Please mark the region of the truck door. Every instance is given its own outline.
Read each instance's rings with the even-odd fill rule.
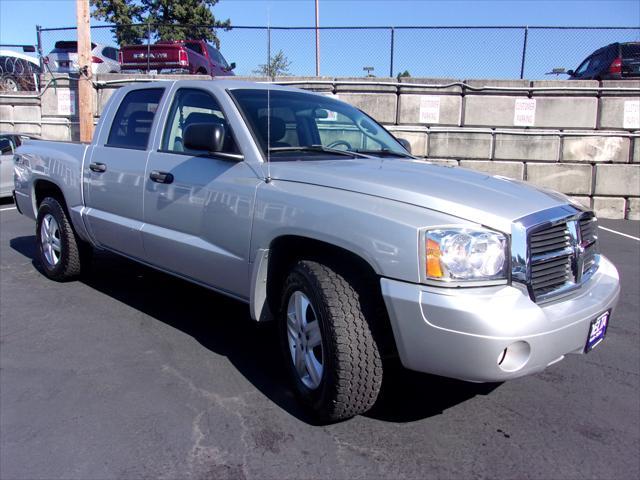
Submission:
[[[150,153],[145,180],[143,242],[148,261],[162,268],[243,298],[248,298],[248,263],[251,222],[256,188],[260,181],[254,172],[242,159],[231,128],[219,103],[211,92],[197,88],[181,88],[176,91],[169,109],[162,137],[157,140],[158,150]],[[191,150],[184,145],[183,138],[186,128],[193,123],[217,123],[225,128],[224,152],[217,154]]]
[[[86,216],[90,230],[96,242],[102,246],[139,259],[144,259],[141,232],[143,217],[143,199],[145,167],[148,155],[148,145],[158,107],[164,92],[164,88],[156,87],[132,90],[125,94],[117,110],[104,117],[105,126],[112,125],[108,131],[101,131],[94,145],[85,174],[87,185],[85,202],[88,208]]]

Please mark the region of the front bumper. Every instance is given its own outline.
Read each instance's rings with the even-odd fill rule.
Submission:
[[[562,359],[567,353],[583,353],[591,321],[599,315],[615,306],[620,290],[617,270],[608,259],[602,256],[598,271],[572,295],[546,304],[537,305],[522,290],[511,286],[447,289],[407,283],[383,278],[381,282],[382,292],[390,318],[401,361],[405,367],[419,371],[476,382],[501,381],[537,372]]]

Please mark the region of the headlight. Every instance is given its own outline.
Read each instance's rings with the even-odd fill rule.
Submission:
[[[494,281],[507,279],[508,258],[507,251],[507,237],[500,233],[484,229],[462,228],[443,228],[425,231],[424,237],[425,259],[425,270],[427,280],[450,282]]]

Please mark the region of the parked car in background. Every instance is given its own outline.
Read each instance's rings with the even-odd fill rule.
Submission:
[[[154,70],[160,73],[177,73],[200,74],[214,76],[232,76],[235,63],[229,64],[218,50],[203,40],[187,40],[183,41],[160,41],[153,45],[138,45],[122,46],[120,53],[121,70],[150,71]]]
[[[569,70],[566,72],[571,80],[603,80],[633,78],[640,78],[640,42],[630,42],[628,43],[613,43],[597,50],[588,57],[574,70]]]
[[[0,198],[11,197],[14,186],[13,170],[13,156],[16,148],[20,146],[26,139],[33,139],[37,138],[29,135],[11,133],[0,133]]]
[[[11,91],[36,90],[38,86],[38,76],[41,72],[39,62],[37,58],[21,53],[9,50],[0,50],[0,91]]]
[[[44,62],[50,71],[56,73],[77,73],[79,68],[78,59],[78,49],[76,41],[57,41],[53,50],[44,58]],[[92,74],[111,73],[120,73],[120,65],[118,61],[118,50],[114,47],[93,43],[91,44],[92,66]]]

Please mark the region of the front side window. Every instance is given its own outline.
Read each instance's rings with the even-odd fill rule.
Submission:
[[[208,45],[207,48],[210,56],[212,60],[224,68],[228,68],[228,64],[220,52],[214,48]]]
[[[145,150],[147,146],[155,114],[161,99],[164,92],[164,88],[153,88],[151,89],[142,89],[129,92],[122,101],[114,118],[108,138],[106,146]]]
[[[198,89],[183,88],[176,92],[167,120],[163,136],[161,149],[168,152],[193,154],[194,156],[203,152],[189,150],[184,144],[184,133],[190,124],[205,123],[221,125],[224,129],[225,135],[222,153],[239,153],[225,116],[217,101],[209,92]]]
[[[273,160],[286,160],[303,156],[310,159],[329,156],[335,157],[332,153],[343,153],[342,157],[365,155],[409,157],[408,153],[391,134],[373,119],[361,111],[347,104],[330,98],[315,94],[282,90],[252,89],[237,89],[230,92],[245,116],[263,153]]]

